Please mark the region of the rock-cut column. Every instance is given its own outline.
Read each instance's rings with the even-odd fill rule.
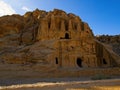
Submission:
[[[70,20],[69,19],[68,29],[70,32],[73,28],[72,21]]]
[[[37,39],[40,40],[44,40],[48,39],[48,21],[45,19],[41,20],[41,21],[38,31]]]
[[[61,21],[61,25],[60,29],[61,31],[65,31],[65,24],[64,20]]]
[[[51,21],[50,30],[55,30],[56,29],[55,22],[55,18],[53,14],[51,17]]]

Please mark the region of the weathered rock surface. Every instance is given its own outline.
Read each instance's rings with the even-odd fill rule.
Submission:
[[[16,15],[0,17],[0,62],[4,64],[12,64],[33,65],[44,66],[58,69],[61,68],[79,68],[100,67],[115,67],[120,66],[120,58],[117,54],[113,52],[111,48],[104,44],[96,40],[88,24],[84,22],[77,16],[71,13],[67,14],[67,13],[61,10],[55,9],[52,11],[48,12],[36,9],[36,10],[32,12],[27,12],[24,16]]]
[[[96,39],[99,40],[99,41],[109,45],[112,46],[113,51],[116,52],[120,57],[120,35],[112,35],[114,36],[110,35],[99,35],[101,36],[96,36]]]

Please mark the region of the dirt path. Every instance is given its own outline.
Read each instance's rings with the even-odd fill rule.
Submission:
[[[88,81],[78,81],[62,82],[55,82],[57,83],[53,82],[42,82],[31,84],[24,84],[18,85],[6,86],[2,86],[1,85],[0,90],[120,90],[120,79],[112,79],[108,80],[102,80],[90,81],[92,80]]]

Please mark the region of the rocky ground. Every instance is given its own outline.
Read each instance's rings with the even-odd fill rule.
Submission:
[[[72,73],[77,73],[77,75],[82,75],[84,74],[83,70],[84,72],[86,69],[81,70],[81,72],[75,71],[71,69],[66,69],[64,73],[63,70],[58,72],[55,71],[55,69],[47,69],[50,67],[46,68],[41,68],[37,67],[30,65],[32,66],[24,66],[12,64],[5,65],[1,64],[3,65],[0,65],[0,90],[119,90],[120,88],[120,76],[110,76],[110,78],[108,79],[107,78],[102,76],[102,78],[107,80],[93,80],[93,78],[97,78],[96,76],[86,77],[78,77],[78,76],[75,78],[71,76],[75,75]],[[49,78],[52,75],[54,75],[50,73],[58,74],[57,77],[60,73],[63,76],[65,76],[67,72],[68,74],[66,79],[66,77],[62,78],[55,78],[55,75],[54,78]],[[109,69],[113,71],[104,71],[104,68],[102,71],[98,69],[97,70],[98,72],[102,74],[102,72],[109,72],[113,73],[114,70],[115,72],[115,69],[118,73],[120,69],[116,69],[112,68],[114,69]],[[92,71],[93,72],[93,69],[87,69],[88,71]],[[91,73],[92,72],[89,72],[89,76]],[[48,77],[48,78],[44,78],[44,77]],[[95,68],[94,70],[96,71]],[[68,71],[70,70],[70,72]]]
[[[75,69],[71,68],[72,69],[68,68],[56,68],[56,69],[49,66],[48,67],[44,66],[34,65],[28,65],[24,66],[19,64],[0,64],[0,86],[5,86],[19,84],[28,84],[40,82],[44,82],[44,81],[48,82],[52,81],[50,82],[65,81],[79,81],[90,80],[95,77],[96,77],[96,74],[99,79],[99,77],[104,79],[109,78],[115,79],[116,78],[120,78],[120,77],[117,76],[120,76],[120,69],[118,67],[110,68],[82,68],[84,69],[80,68],[73,68]],[[64,78],[62,79],[55,79],[55,80],[52,78]],[[77,78],[72,78],[75,77]],[[114,76],[116,77],[113,77]]]

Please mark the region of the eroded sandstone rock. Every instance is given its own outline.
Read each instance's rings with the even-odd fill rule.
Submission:
[[[44,65],[48,66],[49,65],[55,68],[57,67],[66,68],[78,68],[99,67],[109,67],[120,66],[120,60],[119,56],[112,51],[108,46],[100,42],[95,39],[93,33],[88,24],[84,22],[77,16],[73,14],[68,14],[65,12],[61,10],[56,9],[52,11],[48,12],[36,9],[36,10],[32,12],[28,12],[24,15],[22,16],[16,15],[0,17],[0,58],[1,62],[15,64],[13,63],[26,64],[31,64],[29,63],[35,64]]]
[[[109,45],[112,46],[113,51],[116,52],[120,57],[120,35],[99,35],[101,36],[96,36],[96,39],[99,40],[99,41]]]

